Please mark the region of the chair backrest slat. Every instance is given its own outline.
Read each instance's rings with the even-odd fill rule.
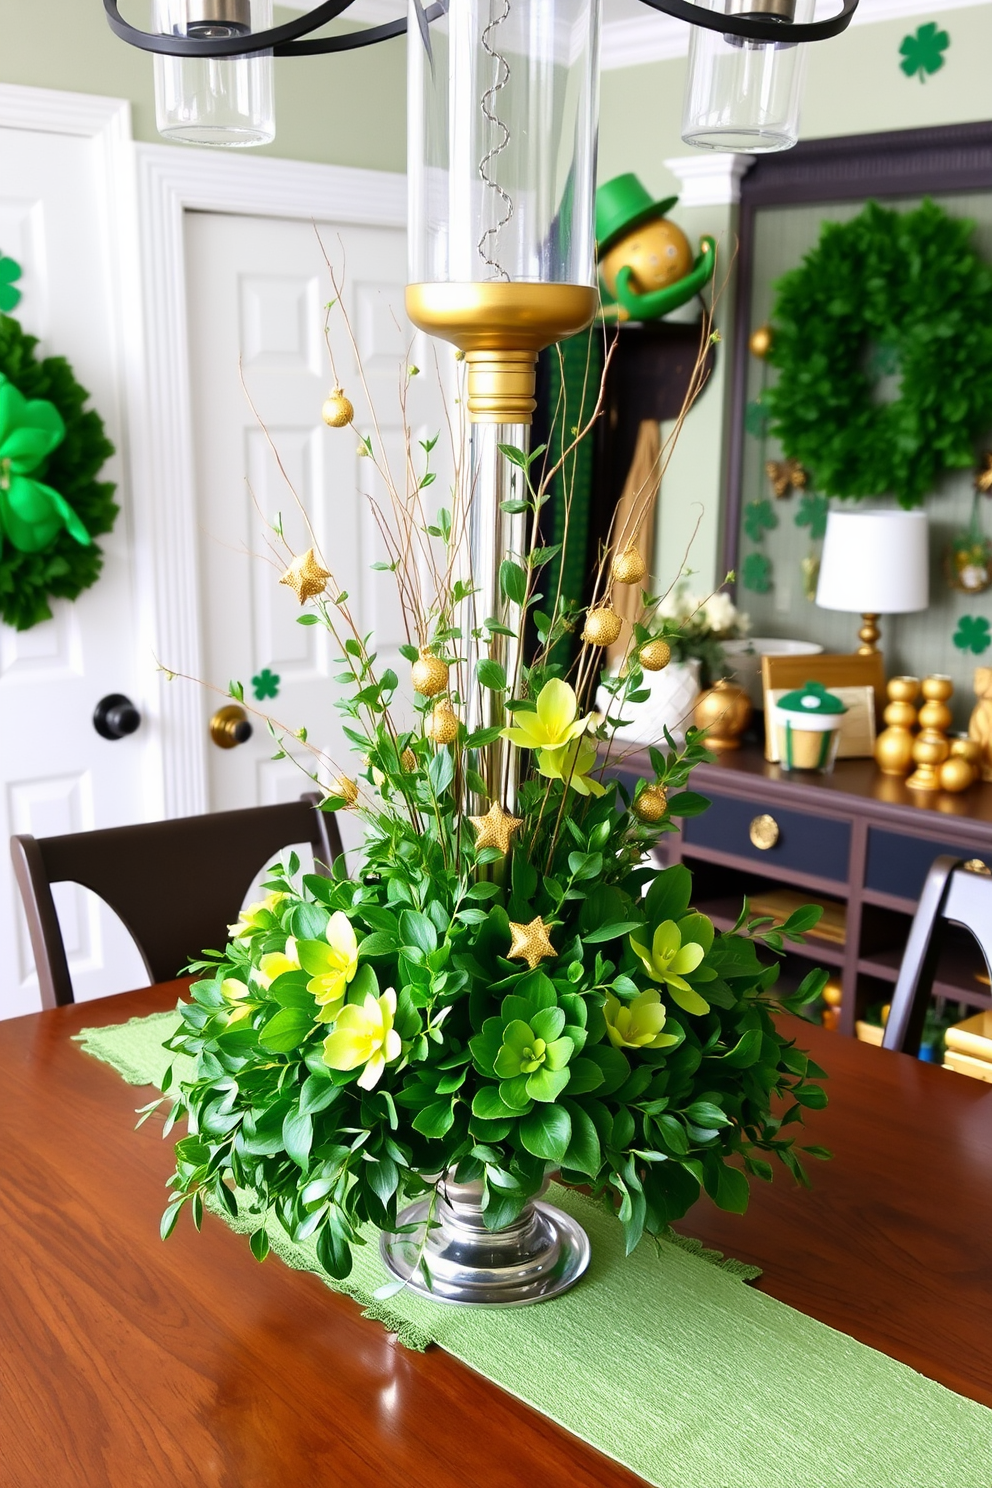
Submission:
[[[918,1054],[946,925],[951,922],[969,931],[981,949],[989,973],[992,978],[992,876],[971,870],[962,860],[947,856],[936,858],[928,874],[908,938],[883,1037],[883,1047]]]
[[[71,979],[51,889],[53,883],[70,880],[92,890],[118,914],[139,948],[152,982],[169,980],[205,949],[220,949],[255,876],[288,845],[310,842],[318,872],[326,872],[342,850],[336,819],[316,809],[319,797],[312,794],[294,802],[41,839],[25,836],[10,839],[15,872],[24,902],[45,1007],[73,1002]]]

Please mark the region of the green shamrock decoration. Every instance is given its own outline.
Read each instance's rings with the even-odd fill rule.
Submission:
[[[752,552],[745,557],[741,571],[741,577],[744,587],[753,592],[761,594],[768,593],[772,587],[772,563],[766,554],[759,552]]]
[[[828,500],[824,495],[807,491],[803,495],[795,517],[795,525],[799,527],[809,527],[812,540],[822,539],[826,531],[828,508]]]
[[[8,313],[16,307],[21,298],[21,291],[14,286],[14,282],[21,277],[22,271],[21,267],[14,259],[4,256],[0,256],[0,311]]]
[[[927,74],[933,74],[942,68],[945,60],[942,54],[951,45],[948,32],[938,30],[937,22],[929,22],[920,26],[914,34],[904,38],[900,47],[900,54],[903,59],[900,66],[907,77],[919,76],[921,83],[926,81]]]
[[[768,427],[768,414],[760,399],[748,403],[745,408],[744,421],[745,430],[750,435],[759,439],[765,437]]]
[[[91,538],[79,516],[60,493],[35,479],[33,475],[65,437],[65,425],[57,409],[47,400],[27,400],[5,376],[0,373],[0,542],[4,536],[20,552],[37,553],[47,548],[64,527],[79,544],[90,545]]]
[[[252,677],[252,687],[255,698],[260,701],[269,698],[274,699],[278,695],[281,678],[267,667],[258,674]]]
[[[748,502],[745,509],[743,526],[747,535],[754,543],[763,541],[765,531],[772,531],[778,524],[778,519],[773,510],[771,501],[767,498]]]
[[[953,637],[953,643],[958,649],[980,655],[992,645],[992,634],[989,620],[983,617],[964,616],[959,619],[957,630]]]

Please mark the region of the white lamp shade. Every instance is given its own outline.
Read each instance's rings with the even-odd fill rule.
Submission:
[[[929,603],[928,518],[923,511],[886,511],[850,512],[831,510],[828,515],[816,597],[818,607],[861,614],[891,615],[925,610]]]

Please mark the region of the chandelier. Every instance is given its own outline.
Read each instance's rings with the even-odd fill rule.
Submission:
[[[184,142],[239,147],[269,143],[274,137],[273,58],[341,52],[391,39],[410,30],[430,67],[436,48],[434,37],[445,28],[449,37],[473,38],[485,57],[484,34],[501,27],[530,37],[540,49],[542,29],[576,29],[585,39],[574,44],[591,55],[594,99],[598,69],[598,0],[563,5],[560,0],[494,0],[482,7],[473,0],[410,0],[409,20],[402,19],[329,37],[312,34],[345,13],[352,0],[326,0],[302,16],[273,27],[272,0],[152,0],[152,31],[141,31],[123,19],[117,0],[103,0],[108,22],[120,39],[154,54],[158,129],[166,138]],[[758,154],[790,147],[797,140],[805,44],[837,36],[849,25],[859,0],[844,0],[840,12],[824,20],[812,20],[816,0],[714,0],[708,5],[685,0],[642,0],[650,7],[689,24],[692,29],[684,97],[682,137],[691,146]],[[525,49],[520,54],[530,74],[541,73],[540,56]],[[496,47],[489,59],[498,68]],[[589,114],[595,132],[595,108]]]

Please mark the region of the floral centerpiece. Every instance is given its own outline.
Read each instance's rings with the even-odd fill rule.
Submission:
[[[345,1277],[366,1223],[392,1236],[396,1284],[439,1285],[430,1247],[445,1202],[472,1192],[477,1221],[495,1236],[522,1221],[553,1171],[600,1194],[624,1228],[628,1251],[687,1212],[704,1190],[720,1208],[744,1211],[750,1178],[770,1179],[774,1157],[801,1181],[806,1177],[795,1137],[805,1109],[825,1104],[817,1070],[778,1018],[816,1000],[827,974],[813,971],[791,992],[780,989],[778,953],[819,918],[817,908],[799,910],[782,926],[743,914],[731,933],[692,907],[692,875],[681,865],[659,872],[648,854],[661,835],[708,804],[685,786],[705,743],[691,730],[684,749],[651,749],[652,775],[630,788],[610,773],[610,749],[618,710],[637,697],[661,636],[680,636],[669,617],[636,626],[604,719],[584,707],[614,634],[611,585],[644,574],[639,555],[605,553],[577,660],[566,677],[554,659],[557,640],[575,621],[560,595],[541,598],[537,585],[553,552],[540,544],[540,514],[555,472],[534,476],[536,456],[502,445],[510,511],[524,540],[501,558],[498,611],[473,618],[475,588],[457,559],[474,480],[455,463],[451,504],[425,512],[435,441],[427,440],[396,483],[374,437],[361,443],[390,493],[379,513],[411,630],[405,654],[415,711],[402,721],[399,675],[380,666],[319,550],[291,556],[284,579],[298,594],[305,622],[323,624],[340,645],[345,731],[358,760],[350,774],[272,723],[281,751],[305,755],[312,778],[327,781],[324,809],[360,816],[365,837],[361,864],[301,876],[296,859],[271,871],[266,898],[244,912],[223,951],[204,953],[170,1048],[196,1060],[195,1074],[168,1090],[174,1119],[186,1117],[163,1234],[187,1204],[199,1225],[205,1200],[233,1212],[243,1202],[259,1217],[251,1248],[262,1259],[269,1215],[295,1240],[310,1238],[330,1275]],[[539,639],[525,654],[523,632],[535,613]],[[417,1224],[404,1218],[403,1203],[420,1197]]]
[[[738,609],[729,595],[723,589],[704,597],[691,592],[685,583],[679,583],[662,600],[658,608],[658,617],[664,624],[664,630],[674,658],[682,662],[695,658],[700,664],[700,685],[705,689],[719,678],[729,674],[723,647],[724,642],[746,638],[750,627],[749,616]]]

